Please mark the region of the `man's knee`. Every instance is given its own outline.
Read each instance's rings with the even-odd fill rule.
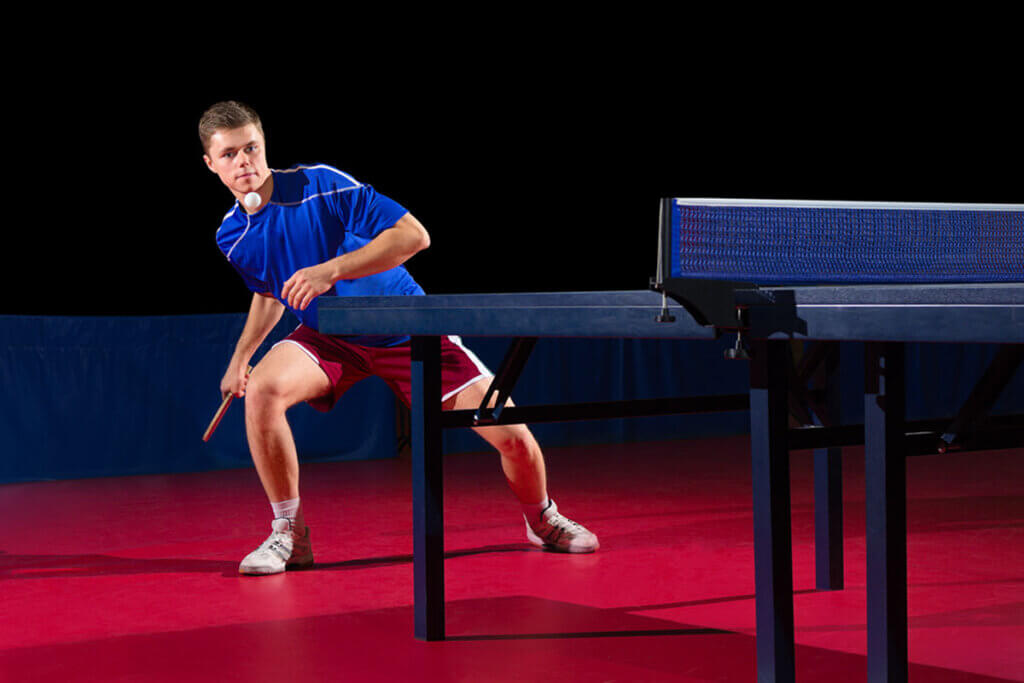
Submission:
[[[282,412],[294,405],[323,395],[330,390],[330,383],[324,371],[317,365],[311,362],[306,353],[295,344],[282,344],[273,348],[255,368],[246,387],[246,411],[268,412]]]
[[[247,412],[253,411],[261,413],[266,412],[282,412],[290,406],[288,387],[280,378],[266,372],[260,373],[258,366],[250,378],[246,389],[245,400]]]
[[[505,429],[492,443],[503,456],[517,460],[530,458],[538,449],[535,441],[530,433],[525,427],[511,429]]]

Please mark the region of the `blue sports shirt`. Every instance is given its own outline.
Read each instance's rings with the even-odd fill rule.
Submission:
[[[318,331],[316,300],[303,311],[291,308],[281,297],[282,286],[299,269],[316,265],[364,246],[384,230],[393,226],[407,211],[401,205],[339,170],[327,165],[300,166],[284,170],[271,170],[274,185],[271,199],[259,212],[249,215],[238,201],[224,217],[216,235],[218,246],[252,292],[271,294],[296,315],[302,324]],[[334,288],[320,296],[422,295],[424,291],[402,265],[364,278],[338,281]],[[348,336],[346,341],[366,346],[392,346],[407,341],[408,337],[364,337]]]

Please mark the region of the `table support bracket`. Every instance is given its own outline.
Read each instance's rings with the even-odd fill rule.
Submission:
[[[517,337],[510,346],[499,368],[491,382],[474,417],[474,424],[481,425],[496,423],[537,341],[537,337]],[[491,400],[495,395],[494,408],[490,407]]]

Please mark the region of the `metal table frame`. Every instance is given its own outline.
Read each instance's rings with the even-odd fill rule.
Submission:
[[[907,672],[905,456],[941,452],[951,445],[961,450],[1018,446],[1024,442],[1021,420],[1005,419],[990,430],[969,430],[972,419],[984,413],[1024,356],[1024,284],[992,287],[949,287],[779,288],[736,292],[736,301],[742,313],[740,324],[751,359],[749,396],[551,406],[500,408],[537,337],[627,337],[714,339],[720,330],[699,324],[675,302],[651,291],[405,297],[325,298],[320,301],[321,330],[330,334],[412,334],[412,440],[415,603],[415,636],[426,641],[445,638],[443,528],[442,431],[446,428],[552,420],[603,418],[716,410],[750,410],[751,424],[757,627],[758,681],[792,681],[795,677],[788,450],[815,447],[816,523],[817,588],[842,588],[841,488],[839,447],[864,443],[867,496],[868,664],[869,680],[904,681]],[[905,411],[905,341],[988,342],[1006,344],[957,420],[907,423]],[[865,341],[865,425],[836,425],[839,392],[835,344],[822,344],[816,357],[827,380],[815,427],[789,429],[791,390],[797,386],[790,352],[790,339]],[[440,336],[451,334],[517,337],[491,388],[498,396],[498,410],[441,411]],[[948,429],[966,428],[967,438],[953,442]]]

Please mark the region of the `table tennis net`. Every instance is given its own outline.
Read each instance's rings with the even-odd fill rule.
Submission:
[[[1024,281],[1024,206],[868,204],[751,201],[740,205],[739,200],[673,200],[664,202],[662,222],[663,275],[674,278],[697,278],[745,281],[759,284],[808,283],[915,283]]]

